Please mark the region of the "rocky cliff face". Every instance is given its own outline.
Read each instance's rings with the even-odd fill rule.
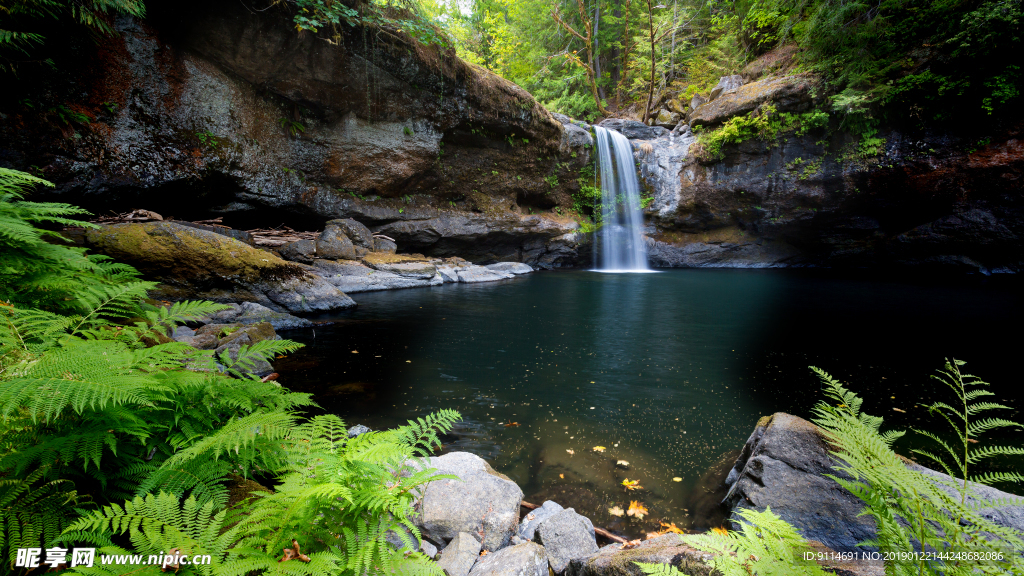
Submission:
[[[96,210],[144,207],[180,217],[217,213],[229,224],[299,222],[313,228],[332,218],[354,218],[372,227],[402,224],[419,229],[453,215],[474,221],[475,231],[460,227],[456,245],[479,233],[502,245],[492,251],[540,260],[551,240],[561,238],[545,261],[554,266],[568,261],[562,251],[574,252],[573,223],[550,210],[570,205],[577,171],[589,160],[588,136],[576,127],[565,128],[520,87],[456,58],[453,51],[419,43],[402,33],[385,27],[343,28],[344,34],[335,42],[296,32],[284,4],[259,12],[227,0],[201,3],[152,2],[148,20],[117,19],[118,36],[99,43],[68,41],[80,57],[36,93],[3,104],[0,114],[0,161],[17,168],[32,169],[58,184],[57,196]],[[402,251],[447,252],[444,227],[432,226],[433,234],[407,236]],[[51,105],[80,114],[73,120],[39,110]]]
[[[95,43],[86,39],[66,38],[60,72],[0,94],[0,164],[33,172],[57,183],[56,197],[98,211],[146,208],[187,220],[220,214],[231,227],[289,224],[317,231],[329,219],[352,218],[397,241],[399,250],[437,257],[460,256],[482,263],[514,259],[549,268],[588,261],[586,239],[566,214],[581,170],[591,159],[592,139],[586,127],[548,112],[520,87],[456,58],[452,50],[420,43],[388,27],[345,28],[336,42],[296,32],[283,4],[258,13],[230,0],[177,3],[154,0],[147,21],[123,18],[115,23],[120,36]],[[881,154],[861,155],[857,139],[839,129],[725,146],[723,160],[699,162],[687,123],[708,129],[770,103],[779,111],[802,112],[815,104],[812,77],[759,75],[727,76],[709,102],[698,95],[687,105],[674,101],[680,122],[672,129],[617,120],[607,122],[633,140],[641,175],[654,196],[647,213],[651,263],[656,266],[936,266],[982,272],[1017,271],[1024,265],[1020,239],[1024,232],[1022,123],[1008,122],[999,134],[985,137],[883,130]]]
[[[864,154],[859,138],[834,127],[799,136],[790,132],[769,143],[754,139],[723,147],[723,160],[699,161],[693,136],[688,129],[631,134],[642,177],[655,196],[647,212],[650,259],[653,266],[783,267],[788,266],[886,267],[923,266],[986,273],[1024,270],[1024,143],[1021,125],[1010,125],[990,137],[880,130],[878,153]],[[746,86],[691,111],[689,120],[711,125],[769,101],[797,112],[807,107],[809,100],[800,96],[798,80],[767,79]]]

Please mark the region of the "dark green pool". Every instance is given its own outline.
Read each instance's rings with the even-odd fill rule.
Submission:
[[[702,527],[722,521],[713,514],[714,498],[709,493],[761,416],[780,410],[806,416],[819,397],[817,383],[806,366],[818,365],[870,395],[869,408],[896,425],[914,424],[925,412],[914,404],[932,398],[928,375],[949,354],[969,361],[972,371],[994,382],[1001,399],[1020,405],[1013,365],[1020,355],[1022,304],[1016,279],[972,277],[956,281],[875,279],[810,272],[755,270],[675,270],[652,274],[602,274],[584,271],[541,272],[500,283],[462,285],[354,295],[359,309],[335,316],[334,326],[285,334],[308,346],[277,365],[285,386],[314,393],[321,406],[353,423],[381,429],[444,407],[459,409],[465,418],[444,448],[476,452],[521,485],[528,501],[555,500],[591,517],[595,523],[638,535],[666,520],[681,526]],[[643,522],[608,512],[616,507],[626,510],[631,499],[644,503],[651,513]],[[619,484],[625,479],[638,480],[644,489],[629,493]]]

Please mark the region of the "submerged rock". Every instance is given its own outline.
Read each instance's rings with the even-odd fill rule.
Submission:
[[[471,576],[549,576],[548,555],[545,548],[532,542],[527,542],[517,545],[508,547],[483,557],[477,562],[470,572]]]
[[[369,427],[361,424],[350,427],[347,431],[348,438],[354,438],[358,436],[372,431]]]
[[[439,457],[430,457],[429,466],[436,469],[439,473],[456,475],[458,479],[435,480],[425,486],[420,504],[420,514],[415,519],[425,537],[439,543],[448,543],[461,531],[480,536],[483,549],[490,551],[498,550],[507,545],[517,526],[523,493],[516,483],[492,469],[488,463],[479,457],[468,453],[456,452]]]
[[[279,312],[305,312],[355,307],[355,302],[316,273],[313,268],[297,263],[286,262],[273,253],[260,250],[223,235],[170,222],[149,222],[113,225],[87,232],[86,241],[93,250],[134,266],[147,277],[161,282],[155,295],[169,300],[204,299],[217,302],[232,301],[252,301]]]
[[[438,565],[445,571],[448,576],[465,576],[469,574],[471,569],[477,560],[481,549],[481,543],[472,535],[466,532],[459,532],[442,551],[438,560]]]

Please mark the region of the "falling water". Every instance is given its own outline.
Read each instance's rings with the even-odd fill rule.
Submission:
[[[600,246],[600,261],[598,270],[604,272],[649,272],[645,245],[641,237],[642,219],[638,178],[634,165],[632,147],[627,138],[618,132],[595,126],[602,193],[602,202],[601,206],[602,224],[595,233],[595,246]]]

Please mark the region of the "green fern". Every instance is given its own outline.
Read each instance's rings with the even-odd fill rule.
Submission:
[[[740,530],[723,533],[714,532],[682,537],[683,542],[700,550],[715,554],[706,562],[724,576],[747,576],[754,574],[761,576],[825,576],[826,572],[815,563],[804,560],[804,553],[812,551],[795,528],[777,516],[769,508],[762,512],[746,509],[737,512],[741,519]],[[685,576],[680,570],[668,564],[648,564],[637,562],[640,569],[649,576]]]
[[[416,486],[442,477],[412,460],[420,439],[447,430],[459,414],[448,411],[395,430],[369,433],[348,439],[344,423],[334,415],[323,415],[301,423],[282,421],[270,424],[252,419],[221,429],[172,458],[155,475],[141,485],[144,489],[175,484],[180,493],[202,482],[183,481],[181,474],[215,478],[216,473],[203,471],[192,464],[218,461],[226,455],[244,453],[263,434],[274,440],[263,445],[262,452],[278,452],[275,456],[263,455],[264,465],[276,463],[278,482],[273,493],[259,493],[228,511],[215,495],[196,496],[196,489],[188,497],[166,491],[138,496],[123,505],[111,505],[89,513],[67,529],[79,541],[103,542],[118,534],[129,534],[136,554],[175,548],[191,553],[211,554],[214,559],[209,567],[183,567],[184,574],[317,574],[340,573],[357,575],[405,573],[443,575],[438,567],[418,551],[420,534],[410,519]],[[292,539],[298,539],[311,561],[279,562],[282,549],[291,547]],[[405,535],[406,547],[396,551],[385,539],[389,531]],[[76,568],[75,574],[99,573]]]
[[[1024,567],[1021,557],[1014,551],[1024,547],[1024,541],[1016,531],[999,526],[982,515],[981,509],[1007,503],[989,502],[977,497],[968,483],[943,482],[911,468],[892,449],[892,441],[902,433],[879,433],[880,419],[861,413],[861,400],[824,371],[814,369],[823,383],[826,397],[833,403],[821,402],[815,409],[815,423],[827,432],[839,474],[829,476],[866,503],[865,512],[876,521],[877,539],[862,544],[895,554],[911,554],[923,551],[1001,553],[1004,561],[975,560],[896,562],[886,565],[887,575],[951,575],[1019,573]],[[950,372],[951,364],[947,363],[946,374],[956,384],[958,371]],[[964,411],[967,430],[972,430],[970,409]]]
[[[51,183],[26,173],[0,167],[0,300],[24,306],[44,307],[53,310],[77,311],[92,310],[90,295],[94,297],[105,288],[120,285],[137,279],[138,273],[128,265],[112,263],[106,256],[86,256],[84,248],[60,245],[69,242],[58,233],[38,227],[42,224],[94,228],[98,226],[73,218],[89,214],[84,210],[64,203],[40,203],[24,201],[25,194],[39,186],[53,187]]]
[[[1014,472],[991,472],[983,474],[971,474],[971,467],[994,457],[1024,455],[1024,449],[1006,446],[972,447],[972,443],[977,443],[977,438],[987,432],[1007,428],[1022,428],[1019,423],[1007,419],[997,418],[978,419],[981,414],[994,410],[1010,410],[1008,406],[990,402],[974,402],[980,398],[995,396],[992,392],[983,388],[990,385],[976,376],[961,373],[960,368],[965,362],[954,359],[949,361],[932,377],[947,386],[955,395],[957,402],[955,407],[943,402],[935,402],[929,408],[930,413],[939,414],[949,425],[958,441],[955,448],[933,432],[915,429],[919,433],[935,441],[942,448],[943,458],[926,450],[917,449],[913,451],[936,463],[944,469],[948,475],[961,480],[958,489],[962,504],[966,504],[969,493],[969,482],[988,484],[995,482],[1024,482],[1024,475]],[[953,465],[947,464],[946,456]]]
[[[660,564],[650,563],[634,562],[646,576],[687,576],[678,568],[670,564]]]

